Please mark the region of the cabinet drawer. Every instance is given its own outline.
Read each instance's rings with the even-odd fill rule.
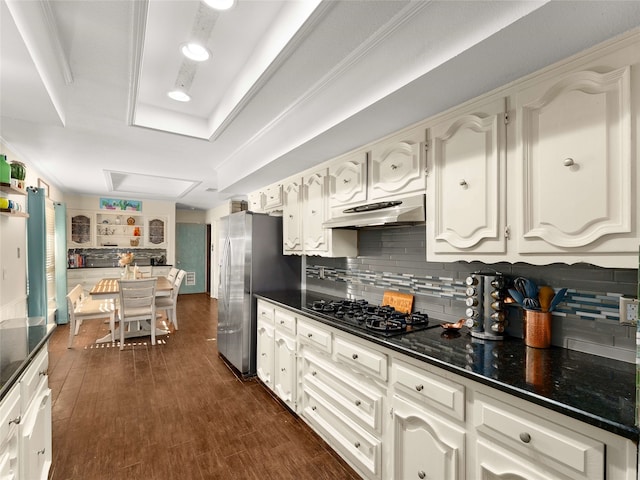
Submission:
[[[364,471],[376,478],[381,478],[381,441],[360,428],[332,406],[324,397],[311,387],[305,385],[303,397],[303,414],[314,427],[318,431],[326,436],[331,446]]]
[[[297,335],[298,341],[302,344],[311,345],[319,350],[330,354],[332,350],[332,336],[330,332],[303,321],[298,321],[297,330]]]
[[[478,394],[474,404],[474,412],[475,426],[480,433],[499,441],[518,452],[524,457],[538,464],[552,468],[572,479],[604,479],[605,459],[605,445],[599,441],[563,427],[558,424],[482,394]]]
[[[464,421],[465,415],[465,393],[464,386],[445,378],[400,361],[394,361],[391,368],[392,381],[397,392],[404,396],[408,396],[418,401],[419,404],[426,404],[456,419]]]
[[[303,382],[324,393],[327,398],[350,417],[362,426],[378,434],[382,433],[383,396],[374,390],[365,387],[362,381],[350,376],[335,368],[332,364],[309,352],[303,351]]]
[[[275,327],[279,329],[295,335],[296,331],[296,316],[291,312],[275,308],[274,313],[274,317]]]
[[[48,353],[47,348],[45,345],[32,361],[20,381],[20,392],[22,408],[22,412],[26,412],[30,402],[33,398],[37,389],[41,378],[47,376],[48,362]]]
[[[388,374],[387,369],[388,359],[387,355],[353,342],[341,337],[335,337],[335,354],[338,361],[355,368],[364,373],[386,381]]]
[[[257,305],[257,320],[261,320],[269,323],[273,325],[274,321],[274,307],[270,304],[261,300],[258,300]]]

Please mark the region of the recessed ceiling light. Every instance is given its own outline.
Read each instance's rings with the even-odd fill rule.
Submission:
[[[191,100],[191,98],[188,94],[181,90],[174,90],[167,93],[167,94],[171,99],[182,102],[187,102]]]
[[[227,10],[232,8],[235,4],[235,0],[204,0],[205,3],[212,8],[218,10]]]
[[[209,50],[205,47],[197,43],[189,42],[181,45],[181,51],[183,55],[192,60],[200,62],[205,61],[209,59],[211,55]]]

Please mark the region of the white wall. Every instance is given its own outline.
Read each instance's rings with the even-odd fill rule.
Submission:
[[[219,253],[218,227],[219,219],[230,214],[231,213],[232,205],[231,200],[226,204],[206,211],[206,223],[211,225],[211,245],[209,246],[211,253],[211,269],[210,276],[211,280],[210,291],[211,298],[218,298],[219,274]]]
[[[24,317],[27,312],[26,302],[27,298],[26,233],[27,218],[17,218],[0,215],[0,321],[10,318]],[[48,181],[23,158],[14,152],[5,144],[0,141],[0,153],[5,154],[9,162],[14,160],[22,162],[25,166],[26,171],[25,184],[29,186],[44,186],[43,181],[49,185],[49,198],[53,201],[64,201],[63,194],[52,183]],[[17,195],[9,195],[10,199],[20,202],[26,210],[27,204],[27,196]]]

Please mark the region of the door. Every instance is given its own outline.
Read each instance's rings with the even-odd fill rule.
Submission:
[[[206,279],[205,271],[206,267],[207,248],[206,241],[206,225],[202,224],[178,223],[176,226],[176,267],[186,271],[187,274],[180,288],[180,293],[201,293],[206,291],[205,283]]]

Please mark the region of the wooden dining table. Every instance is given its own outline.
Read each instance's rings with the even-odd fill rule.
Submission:
[[[101,299],[108,298],[117,299],[119,296],[119,278],[103,278],[91,289],[89,293],[92,298],[97,298]],[[156,296],[163,296],[170,295],[174,285],[164,276],[157,277]],[[140,322],[140,327],[136,329],[131,329],[125,332],[125,338],[130,338],[146,336],[150,336],[150,321]],[[112,337],[110,333],[96,340],[96,343],[110,343]],[[156,336],[161,335],[167,335],[169,330],[156,327]],[[113,334],[115,338],[119,338],[119,328],[118,326]]]

